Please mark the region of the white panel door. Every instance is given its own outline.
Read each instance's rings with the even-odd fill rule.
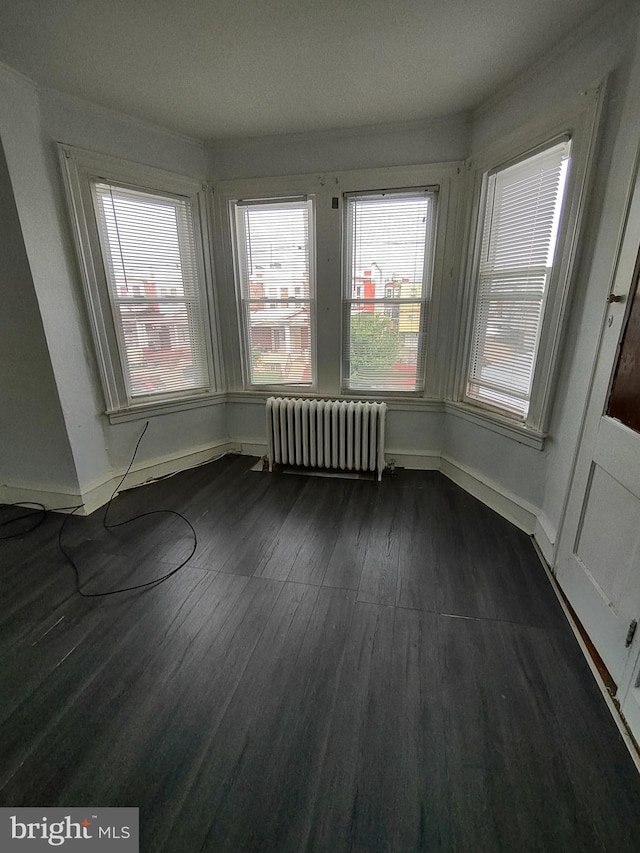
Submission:
[[[580,449],[559,547],[556,574],[559,582],[618,686],[617,698],[635,736],[640,739],[640,629],[630,642],[629,629],[640,616],[640,433],[607,414],[612,376],[618,363],[621,337],[629,315],[627,304],[635,292],[640,268],[640,185],[636,182],[612,290],[615,299],[608,306]],[[632,367],[634,384],[640,388],[640,363]]]

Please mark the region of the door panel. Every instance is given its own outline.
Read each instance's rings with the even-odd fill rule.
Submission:
[[[611,610],[614,617],[629,621],[635,616],[634,604],[640,594],[640,574],[634,575],[631,555],[637,554],[640,546],[640,498],[616,479],[604,468],[594,464],[585,499],[581,525],[578,534],[575,552]],[[615,536],[608,535],[615,530]]]

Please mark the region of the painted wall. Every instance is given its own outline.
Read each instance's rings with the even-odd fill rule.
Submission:
[[[625,77],[635,41],[638,13],[637,2],[622,2],[603,4],[602,10],[518,78],[491,98],[473,114],[471,128],[471,149],[477,151],[529,121],[532,116],[542,113],[554,102],[560,102],[570,95],[595,86],[610,73],[622,68]],[[614,92],[608,98],[615,100],[619,95]]]
[[[99,397],[90,375],[92,355],[85,329],[83,309],[64,239],[59,216],[60,203],[59,194],[51,181],[47,164],[46,143],[41,131],[38,94],[33,87],[13,75],[1,74],[0,83],[4,105],[0,127],[35,293],[39,307],[67,432],[80,485],[104,472],[108,465],[98,412]],[[54,444],[51,449],[52,454],[60,452],[60,448]]]
[[[0,420],[0,500],[9,502],[32,497],[23,490],[33,487],[57,490],[74,495],[78,489],[77,478],[35,293],[3,147],[0,143],[0,296],[2,307],[0,314],[0,394],[2,413]]]
[[[64,95],[51,90],[42,90],[39,95],[40,110],[43,134],[47,142],[62,142],[174,172],[178,174],[199,179],[205,178],[208,173],[208,158],[203,144],[198,141],[82,100]],[[56,156],[54,145],[47,146],[55,162]],[[54,170],[56,175],[59,171],[56,161]]]
[[[216,180],[298,174],[456,161],[464,159],[468,152],[471,128],[468,115],[456,115],[426,122],[266,137],[253,139],[238,139],[210,145],[208,149],[211,176]]]

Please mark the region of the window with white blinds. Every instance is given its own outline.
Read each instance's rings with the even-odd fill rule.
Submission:
[[[96,356],[108,416],[116,421],[144,411],[147,407],[180,408],[209,395],[217,385],[216,372],[218,366],[217,339],[211,323],[206,282],[211,271],[206,247],[209,240],[205,186],[200,181],[155,168],[59,143],[58,148]]]
[[[314,384],[314,334],[313,202],[311,198],[303,198],[238,201],[232,203],[232,220],[235,224],[236,276],[241,308],[244,361],[247,384],[255,386],[273,385],[310,386]]]
[[[93,180],[91,186],[108,293],[127,401],[135,404],[147,398],[160,399],[206,391],[210,384],[205,330],[204,301],[199,277],[190,199],[153,193]]]
[[[477,288],[466,390],[467,399],[525,421],[528,416],[541,331],[558,238],[570,151],[570,141],[566,140],[513,165],[490,173],[486,177],[484,207],[479,232],[481,236],[479,257],[477,261]]]
[[[433,260],[435,217],[437,192],[431,188],[349,194],[345,196],[343,359],[343,387],[350,390],[416,392],[424,388],[424,352]]]

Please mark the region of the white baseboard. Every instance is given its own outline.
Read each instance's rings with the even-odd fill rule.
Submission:
[[[556,548],[557,530],[548,517],[543,512],[538,512],[536,525],[533,535],[539,549],[547,564],[552,567],[555,565]]]
[[[100,481],[90,484],[80,492],[51,488],[43,488],[35,486],[3,486],[0,492],[0,502],[7,503],[38,502],[50,510],[78,508],[76,514],[81,515],[88,515],[107,503],[125,471],[123,471]],[[243,452],[239,443],[225,440],[191,450],[186,453],[174,454],[156,458],[132,469],[129,473],[123,486],[127,489],[209,462],[231,452]]]
[[[441,457],[440,471],[458,485],[525,532],[532,535],[536,527],[537,517],[537,510],[534,506],[511,494],[505,490],[499,485],[486,479],[478,473],[462,465],[447,457]]]
[[[449,458],[443,457],[436,451],[426,452],[415,450],[396,451],[392,449],[385,449],[385,458],[388,464],[393,460],[397,466],[413,470],[438,470],[458,485],[477,498],[528,534],[533,534],[538,527],[537,510],[534,506],[509,493],[499,485],[487,480],[477,472],[463,466]],[[241,454],[256,456],[264,456],[268,450],[267,444],[240,441],[239,445]]]
[[[412,470],[439,470],[441,461],[440,454],[434,451],[427,452],[415,451],[397,451],[385,449],[385,458],[387,463],[394,461],[396,466],[406,468]]]
[[[486,479],[478,473],[434,452],[386,450],[387,461],[394,460],[397,466],[417,470],[439,470],[446,476],[527,533],[534,534],[545,559],[553,552],[553,527],[546,517],[540,516],[536,508],[506,491],[499,485]],[[259,441],[232,441],[228,439],[182,453],[157,458],[131,470],[124,484],[125,490],[211,461],[231,452],[260,457],[267,453],[267,445]],[[122,472],[85,487],[82,493],[31,486],[4,486],[0,492],[0,499],[6,503],[32,501],[40,503],[49,509],[80,507],[78,514],[84,515],[92,513],[108,501],[122,476]]]
[[[238,452],[243,455],[261,457],[265,456],[268,452],[268,448],[267,444],[259,441],[250,441],[240,440],[237,444],[239,449]]]
[[[62,488],[46,487],[40,487],[28,485],[5,485],[0,488],[0,504],[12,504],[33,503],[40,504],[49,510],[69,511],[83,504],[82,495],[77,491]]]
[[[191,450],[184,454],[174,454],[157,458],[131,470],[123,484],[123,490],[139,486],[157,479],[210,462],[228,453],[241,451],[238,444],[229,440],[225,440]],[[107,503],[120,480],[124,472],[118,474],[91,486],[83,492],[83,498],[84,510],[79,514],[89,514]]]
[[[537,527],[537,509],[532,505],[509,493],[499,485],[484,478],[477,472],[463,466],[449,458],[443,457],[436,451],[426,452],[415,450],[396,451],[392,449],[385,449],[385,458],[388,464],[393,460],[396,466],[414,470],[438,470],[458,485],[477,498],[528,534],[533,534]],[[240,441],[240,452],[247,455],[262,456],[267,453],[267,444]]]

